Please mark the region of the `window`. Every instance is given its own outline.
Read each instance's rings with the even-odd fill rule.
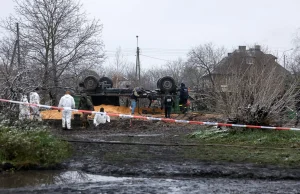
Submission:
[[[254,64],[254,58],[252,57],[247,57],[246,60],[246,64],[250,65]]]
[[[228,85],[221,85],[221,91],[224,92],[228,92]]]

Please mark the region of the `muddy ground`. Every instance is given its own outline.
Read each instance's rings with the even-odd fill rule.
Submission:
[[[275,166],[262,166],[251,164],[232,163],[227,163],[215,161],[201,161],[190,155],[186,155],[186,151],[192,149],[197,149],[197,143],[195,139],[187,138],[187,135],[195,131],[199,130],[199,126],[194,125],[165,123],[157,121],[147,121],[123,119],[114,119],[109,123],[104,124],[98,127],[81,128],[78,121],[73,122],[73,130],[62,130],[60,127],[60,121],[52,121],[48,124],[53,127],[53,133],[65,140],[70,141],[74,149],[74,153],[72,157],[63,162],[63,166],[66,170],[75,171],[79,171],[91,174],[112,176],[119,177],[133,177],[135,181],[124,181],[116,183],[95,183],[47,187],[13,189],[0,191],[10,193],[111,193],[300,193],[300,185],[296,183],[300,180],[300,169],[294,169],[282,168]]]
[[[121,119],[117,119],[96,128],[92,127],[85,129],[76,127],[71,131],[60,130],[55,130],[55,133],[62,138],[71,142],[74,149],[74,155],[68,160],[64,162],[68,169],[77,170],[81,170],[85,172],[96,174],[120,176],[133,176],[148,177],[152,176],[159,177],[211,177],[242,178],[249,178],[274,180],[293,179],[300,180],[300,169],[281,168],[276,166],[262,166],[251,164],[227,163],[216,161],[200,161],[191,155],[187,155],[185,151],[191,151],[191,149],[197,149],[197,140],[186,137],[191,133],[201,129],[196,125],[167,123],[156,121],[148,121]]]

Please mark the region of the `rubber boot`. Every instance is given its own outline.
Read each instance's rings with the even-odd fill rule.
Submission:
[[[84,120],[82,123],[82,128],[86,128],[86,124]]]
[[[87,129],[90,125],[89,121],[87,120],[85,124],[85,128]]]

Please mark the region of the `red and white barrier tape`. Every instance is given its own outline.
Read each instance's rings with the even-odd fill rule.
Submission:
[[[108,115],[114,117],[126,118],[130,119],[134,118],[135,119],[150,120],[157,121],[161,121],[173,123],[183,123],[190,124],[203,125],[218,126],[231,127],[252,128],[268,129],[283,130],[293,130],[300,131],[300,128],[279,127],[263,126],[250,125],[234,124],[223,123],[211,122],[191,121],[187,120],[179,120],[167,118],[159,118],[153,117],[139,116],[122,114],[112,113],[105,113]],[[24,102],[9,100],[4,99],[0,99],[0,102],[4,102],[20,104],[24,104],[30,106],[40,107],[48,109],[61,110],[69,110],[71,111],[85,113],[98,114],[101,113],[96,111],[82,110],[67,108],[52,106],[37,104],[33,104]]]

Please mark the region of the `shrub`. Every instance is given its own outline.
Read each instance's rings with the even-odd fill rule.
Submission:
[[[50,134],[48,130],[42,127],[42,129],[29,127],[24,129],[11,126],[9,127],[0,125],[0,163],[8,162],[13,164],[14,166],[22,168],[28,165],[37,165],[43,167],[47,167],[58,164],[64,159],[70,156],[71,151],[69,143],[58,139],[58,138]]]

